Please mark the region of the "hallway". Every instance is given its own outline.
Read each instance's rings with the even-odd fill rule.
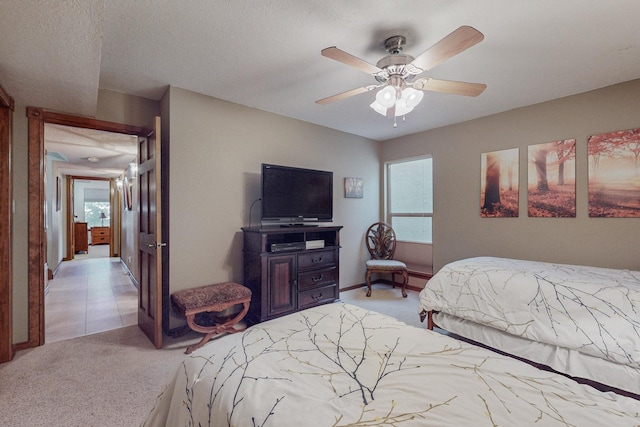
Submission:
[[[89,246],[89,254],[77,254],[74,260],[62,262],[54,279],[49,281],[49,290],[45,298],[45,343],[60,341],[137,324],[137,311],[138,291],[121,265],[120,258],[108,258],[108,245]]]

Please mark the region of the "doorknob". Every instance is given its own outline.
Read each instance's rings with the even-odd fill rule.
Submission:
[[[163,242],[164,243],[160,243],[154,242],[147,245],[148,248],[158,248],[167,246],[167,244]]]

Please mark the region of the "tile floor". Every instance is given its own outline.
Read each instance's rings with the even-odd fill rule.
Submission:
[[[137,311],[138,291],[121,265],[120,258],[108,258],[108,245],[90,246],[88,254],[76,255],[75,260],[62,262],[53,280],[49,280],[49,290],[45,298],[45,342],[50,343],[137,324]]]

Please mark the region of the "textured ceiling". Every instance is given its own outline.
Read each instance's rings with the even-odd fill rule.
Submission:
[[[283,0],[107,0],[52,0],[46,1],[0,0],[0,84],[21,104],[88,116],[95,115],[98,87],[158,100],[170,85],[377,140],[385,140],[640,78],[640,0],[547,0],[525,1],[501,0],[327,0],[319,1]],[[378,115],[368,107],[375,94],[367,93],[320,107],[313,101],[375,82],[371,75],[319,55],[321,49],[332,45],[374,64],[386,54],[382,48],[383,39],[396,34],[406,35],[408,42],[404,52],[416,56],[463,24],[473,26],[485,35],[484,41],[426,73],[430,77],[488,84],[485,92],[476,98],[427,92],[422,103],[394,130],[392,120]]]
[[[101,177],[106,178],[117,177],[137,158],[137,140],[135,136],[50,124],[45,124],[45,145],[47,152],[53,160],[58,162],[59,172],[67,175],[80,176]]]

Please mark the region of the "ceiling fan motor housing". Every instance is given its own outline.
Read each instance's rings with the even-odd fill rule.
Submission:
[[[386,39],[384,44],[385,50],[391,54],[396,54],[401,53],[406,44],[406,37],[399,35],[393,36]]]
[[[404,80],[424,71],[410,64],[415,58],[410,55],[401,53],[406,44],[406,40],[404,36],[393,36],[385,40],[385,49],[389,54],[377,62],[376,66],[383,71],[375,75],[376,80],[382,83],[387,82],[393,76],[397,76]]]
[[[422,70],[418,71],[417,68],[409,64],[415,59],[411,55],[403,54],[393,54],[385,57],[377,62],[376,66],[382,70],[382,72],[375,75],[376,80],[382,83],[386,82],[391,76],[398,76],[404,79],[416,74],[419,74]]]

